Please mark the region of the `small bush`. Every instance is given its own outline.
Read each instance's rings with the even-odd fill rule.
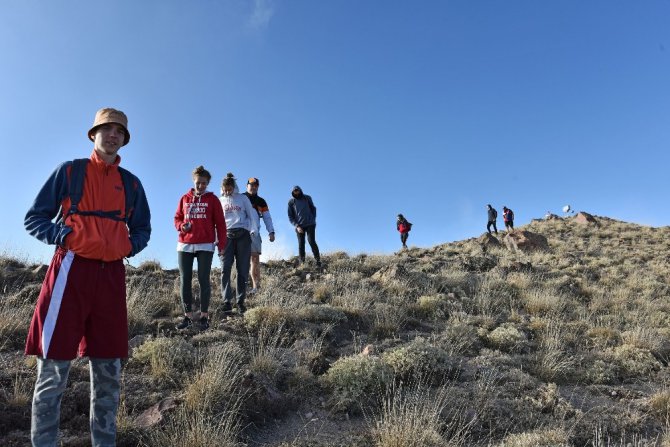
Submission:
[[[287,308],[272,306],[261,306],[249,309],[245,314],[244,320],[246,325],[252,329],[256,329],[262,326],[271,326],[278,327],[290,324],[295,320],[295,312]]]
[[[141,263],[138,267],[139,270],[146,272],[155,273],[162,272],[163,270],[162,266],[159,261],[155,260],[146,260]]]
[[[498,447],[526,447],[530,446],[537,447],[566,447],[570,446],[569,437],[565,430],[558,428],[554,428],[550,429],[542,429],[530,432],[508,435]]]
[[[298,312],[298,318],[307,321],[317,323],[338,323],[345,322],[347,318],[346,314],[340,309],[335,308],[329,305],[313,305],[301,308]]]
[[[375,306],[373,316],[373,323],[371,331],[371,335],[379,339],[387,338],[395,336],[405,325],[407,320],[406,319],[405,312],[396,307],[388,304],[380,303]]]
[[[133,354],[133,360],[142,364],[148,365],[150,369],[150,375],[156,379],[176,379],[184,372],[188,373],[194,366],[196,359],[195,349],[191,344],[180,338],[171,338],[161,337],[146,342],[137,348]]]
[[[446,424],[442,417],[443,410],[450,404],[448,390],[442,388],[433,393],[426,384],[418,382],[408,389],[400,387],[389,387],[381,406],[376,415],[374,424],[371,429],[374,446],[379,447],[435,447],[464,445],[467,434],[467,424],[457,426],[453,424]]]
[[[519,351],[525,344],[527,340],[527,336],[513,325],[506,323],[496,328],[486,335],[488,341],[492,346],[505,352]]]
[[[429,343],[422,338],[418,338],[405,345],[385,353],[382,357],[385,362],[392,367],[397,378],[405,380],[424,378],[429,378],[438,383],[442,382],[445,377],[457,375],[459,367],[458,363],[447,354],[444,350]]]
[[[333,294],[332,291],[332,287],[328,284],[320,284],[315,286],[313,290],[313,302],[318,303],[324,303],[330,300]]]
[[[223,412],[237,411],[239,407],[239,399],[242,394],[239,389],[244,372],[243,366],[246,356],[240,347],[233,343],[226,344],[214,347],[208,352],[204,364],[193,381],[189,383],[185,391],[184,403],[187,410],[205,412],[213,415]]]
[[[614,359],[619,365],[624,379],[629,378],[638,378],[647,377],[653,372],[659,370],[661,365],[647,349],[638,348],[631,345],[624,344],[615,348],[611,351]]]
[[[355,356],[343,357],[336,361],[322,378],[324,384],[332,390],[333,394],[331,404],[336,411],[360,411],[366,403],[370,403],[370,399],[380,394],[386,384],[391,380],[393,373],[390,367],[377,357],[353,355]]]
[[[650,397],[648,404],[651,414],[667,427],[670,425],[670,390],[665,389],[656,393]]]
[[[448,314],[447,310],[448,306],[448,300],[446,295],[442,294],[438,294],[436,295],[419,297],[417,301],[416,306],[418,317],[428,319],[434,319],[445,318]]]

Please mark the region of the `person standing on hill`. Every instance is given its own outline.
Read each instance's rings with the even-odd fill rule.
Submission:
[[[89,357],[91,383],[90,406],[90,425],[92,446],[116,446],[116,417],[120,396],[121,359],[128,356],[128,331],[124,258],[134,256],[147,246],[151,232],[149,206],[140,179],[120,166],[119,150],[130,141],[127,115],[111,107],[98,110],[87,136],[94,144],[90,158],[68,161],[59,165],[41,188],[24,221],[27,232],[41,241],[57,246],[39,295],[27,338],[25,354],[37,356],[37,375],[32,404],[31,439],[33,446],[57,446],[61,399],[66,386],[72,360],[76,357]]]
[[[260,233],[260,221],[262,217],[270,242],[274,242],[275,238],[275,233],[272,220],[267,203],[263,198],[258,195],[259,183],[259,179],[254,177],[250,177],[247,183],[247,191],[244,193],[250,201],[252,206],[255,210],[254,219],[256,222],[256,226],[259,230],[257,233],[252,236],[251,245],[251,257],[250,274],[252,282],[252,288],[248,294],[256,293],[260,288],[260,257],[262,245],[262,239]]]
[[[503,217],[506,229],[513,230],[514,228],[514,212],[510,209],[504,206],[503,209]]]
[[[181,197],[174,218],[174,224],[178,232],[178,239],[177,250],[180,275],[180,292],[184,313],[184,319],[175,327],[180,330],[186,329],[192,325],[193,314],[192,309],[192,287],[193,265],[195,258],[198,263],[198,280],[200,288],[200,310],[199,329],[204,330],[209,328],[208,310],[211,294],[210,273],[214,252],[217,248],[220,256],[223,252],[227,242],[226,229],[226,224],[221,203],[215,194],[207,190],[212,176],[203,166],[199,166],[191,173],[194,187]]]
[[[306,236],[316,262],[316,267],[321,267],[321,263],[319,249],[315,239],[316,217],[316,209],[310,196],[303,193],[301,187],[296,185],[292,190],[292,196],[288,203],[288,216],[289,220],[295,229],[298,240],[299,257],[300,263],[304,263],[306,254],[305,251],[305,236]]]
[[[497,214],[498,216],[497,210],[494,209],[491,204],[488,204],[487,207],[488,220],[487,225],[487,230],[490,235],[491,233],[491,226],[493,226],[496,235],[497,233],[498,235],[496,220],[497,222]]]
[[[227,241],[222,258],[221,288],[224,301],[224,315],[228,316],[232,315],[232,295],[231,276],[232,266],[235,261],[237,270],[236,295],[237,306],[239,314],[244,314],[246,310],[245,299],[250,266],[251,242],[253,236],[258,230],[254,216],[256,213],[249,200],[244,194],[240,194],[233,173],[228,173],[222,183],[222,195],[220,199],[223,209],[227,231]]]
[[[396,227],[400,234],[400,239],[402,243],[402,248],[406,249],[407,247],[406,243],[408,238],[409,232],[411,231],[412,225],[402,214],[398,214],[397,218]]]

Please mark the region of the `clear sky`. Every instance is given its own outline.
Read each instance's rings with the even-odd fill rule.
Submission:
[[[486,203],[513,208],[519,226],[569,203],[575,209],[658,227],[669,224],[670,108],[670,0],[629,1],[502,1],[230,0],[18,1],[2,0],[0,19],[0,180],[5,199],[0,250],[46,262],[54,250],[27,235],[22,219],[44,180],[61,161],[88,156],[93,148],[86,136],[96,110],[109,105],[127,112],[132,139],[121,151],[122,164],[142,179],[152,210],[153,234],[148,248],[132,262],[158,258],[166,267],[176,267],[176,233],[171,222],[179,198],[191,185],[190,171],[201,163],[214,174],[211,189],[218,193],[224,173],[232,171],[244,186],[246,177],[258,176],[277,228],[277,242],[263,244],[268,258],[296,254],[298,244],[285,212],[292,185],[299,184],[318,207],[317,241],[323,251],[391,253],[400,246],[394,218],[402,212],[414,225],[409,244],[425,247],[475,236],[486,230]]]

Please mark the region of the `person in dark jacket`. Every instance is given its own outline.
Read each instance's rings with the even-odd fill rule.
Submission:
[[[487,204],[488,212],[487,210],[488,215],[487,230],[490,235],[491,233],[491,226],[493,226],[495,233],[498,234],[496,222],[498,213],[497,214],[497,210],[494,209],[491,204]]]
[[[514,228],[514,214],[512,210],[506,207],[503,207],[503,217],[506,229],[513,230]]]
[[[315,259],[317,267],[321,267],[321,263],[319,251],[315,238],[316,218],[316,209],[310,196],[303,193],[302,189],[298,186],[294,186],[292,190],[292,197],[288,203],[288,214],[289,220],[296,230],[299,246],[299,258],[301,263],[305,263],[305,236],[306,236]]]
[[[411,230],[412,225],[402,214],[398,214],[397,218],[396,227],[400,234],[400,238],[402,243],[402,246],[405,250],[407,247],[406,243],[408,238],[409,233]]]

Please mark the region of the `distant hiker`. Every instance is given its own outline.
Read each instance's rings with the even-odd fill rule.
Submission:
[[[233,262],[236,263],[237,278],[236,285],[236,300],[238,312],[243,315],[246,311],[246,289],[249,273],[252,235],[257,234],[258,230],[254,216],[256,213],[247,197],[239,192],[236,181],[232,173],[228,173],[222,183],[222,195],[220,199],[223,209],[227,231],[227,242],[222,257],[221,289],[224,301],[224,316],[232,315],[232,298],[231,275]]]
[[[99,109],[87,136],[95,144],[90,158],[64,162],[57,167],[40,190],[24,221],[28,233],[45,243],[57,245],[40,292],[28,334],[24,353],[37,356],[37,375],[32,404],[31,441],[34,446],[57,446],[61,402],[72,360],[76,357],[89,357],[91,384],[90,426],[92,446],[114,446],[116,442],[116,417],[120,396],[121,359],[128,356],[128,333],[124,258],[134,256],[147,246],[151,232],[149,208],[144,190],[138,178],[119,166],[121,159],[117,152],[130,141],[127,118],[123,112],[110,108]]]
[[[400,239],[402,243],[402,247],[406,249],[407,247],[406,243],[410,232],[411,231],[412,225],[402,214],[398,214],[397,218],[396,227],[400,234]]]
[[[490,235],[491,233],[491,226],[493,226],[496,235],[497,233],[498,235],[497,226],[497,214],[498,216],[497,210],[494,209],[491,204],[488,204],[487,207],[488,221],[487,226],[487,230]]]
[[[267,203],[263,198],[258,195],[259,183],[259,179],[254,177],[250,177],[247,183],[247,191],[244,193],[250,201],[256,212],[253,216],[259,231],[252,236],[251,243],[251,260],[250,271],[252,282],[252,288],[248,294],[256,293],[260,287],[260,258],[262,243],[262,239],[260,235],[260,221],[262,217],[270,242],[274,242],[275,238],[275,233],[272,220]]]
[[[310,196],[303,193],[302,189],[298,186],[294,186],[292,190],[292,197],[288,203],[288,214],[289,220],[294,227],[297,235],[299,246],[299,259],[301,263],[305,263],[305,236],[306,236],[316,262],[317,267],[321,267],[321,263],[319,249],[315,239],[316,217],[316,209]]]
[[[513,230],[514,228],[514,214],[512,210],[506,207],[503,207],[503,217],[506,229]]]
[[[175,327],[180,330],[186,329],[192,325],[193,316],[192,307],[192,280],[194,259],[198,260],[198,281],[200,288],[200,308],[199,329],[204,330],[209,328],[208,310],[211,294],[210,273],[214,252],[218,247],[218,252],[221,257],[226,245],[226,224],[221,203],[215,194],[207,190],[212,176],[203,166],[199,166],[192,171],[192,179],[194,187],[181,197],[174,218],[174,224],[178,232],[178,239],[177,250],[180,275],[180,294],[185,318]]]

